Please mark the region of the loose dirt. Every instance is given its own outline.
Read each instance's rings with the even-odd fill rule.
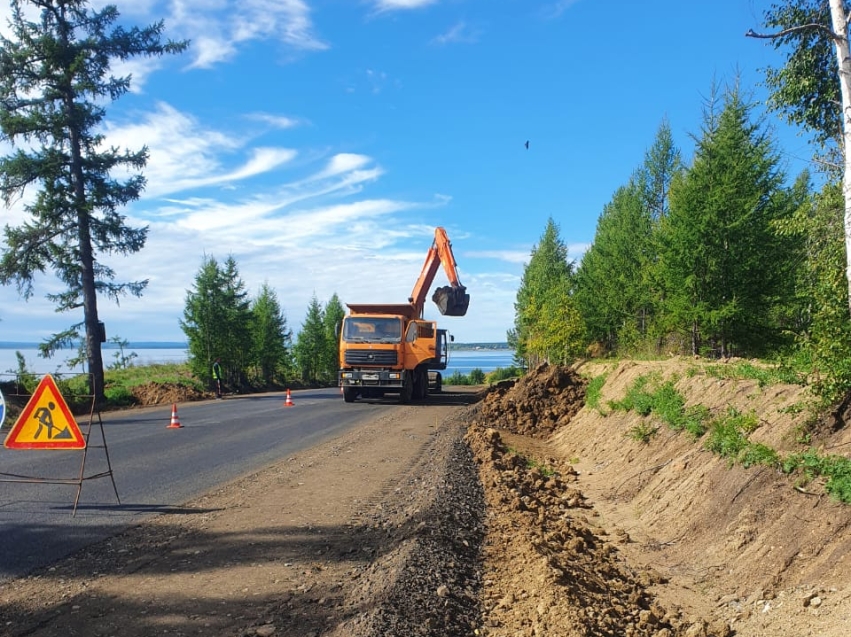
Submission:
[[[183,515],[164,515],[31,575],[0,585],[0,634],[15,637],[194,635],[228,636],[273,635],[374,637],[399,635],[714,637],[734,635],[757,637],[847,636],[851,625],[851,507],[832,502],[818,482],[804,483],[767,468],[735,467],[706,450],[702,444],[647,417],[608,409],[642,375],[673,380],[689,405],[700,404],[719,414],[730,407],[758,414],[760,425],[750,437],[784,453],[802,449],[807,397],[802,387],[718,379],[687,358],[654,363],[586,364],[573,369],[545,366],[488,391],[476,405],[388,405],[387,416],[186,504]],[[825,453],[849,455],[851,435],[841,412],[811,432],[811,444]],[[587,380],[606,374],[598,408],[584,406]],[[447,387],[469,403],[477,396]],[[658,428],[643,440],[634,433]]]

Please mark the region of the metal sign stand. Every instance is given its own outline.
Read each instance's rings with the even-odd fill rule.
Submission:
[[[0,472],[0,482],[22,483],[57,484],[77,485],[77,489],[72,511],[72,517],[75,517],[84,481],[107,477],[109,477],[111,481],[118,504],[122,504],[120,499],[114,479],[100,411],[95,410],[95,396],[91,395],[91,407],[87,426],[81,433],[85,441],[79,474],[77,478],[56,478],[27,476]],[[85,472],[86,460],[90,448],[103,450],[106,460],[107,470],[87,476]],[[100,432],[100,444],[92,444],[92,431],[96,425]],[[30,395],[21,393],[11,395],[20,397]]]

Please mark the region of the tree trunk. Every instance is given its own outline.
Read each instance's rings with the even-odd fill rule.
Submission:
[[[82,167],[82,156],[78,131],[72,125],[69,132],[71,151],[71,171],[78,222],[78,236],[81,266],[80,281],[83,301],[86,353],[90,378],[90,390],[96,406],[100,405],[104,399],[104,374],[97,303],[97,295],[95,277],[94,258],[88,212],[86,208],[84,177]],[[69,119],[73,120],[74,109],[72,98],[66,98]]]
[[[844,214],[844,224],[846,255],[846,278],[848,282],[848,291],[849,315],[851,315],[851,154],[849,150],[851,146],[851,52],[849,48],[847,16],[845,12],[843,0],[830,0],[831,15],[834,34],[834,43],[836,48],[841,95],[841,105],[843,116],[843,154],[844,158],[843,191],[845,207]]]

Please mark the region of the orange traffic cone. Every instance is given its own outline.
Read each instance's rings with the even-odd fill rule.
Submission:
[[[292,400],[291,393],[290,389],[287,389],[286,395],[286,399],[284,405],[285,407],[289,407],[294,406],[294,404]]]
[[[170,423],[166,428],[183,428],[178,417],[176,403],[174,403],[172,408],[171,419]]]

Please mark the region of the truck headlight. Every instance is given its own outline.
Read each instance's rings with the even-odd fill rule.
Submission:
[[[353,374],[350,372],[342,372],[341,377],[349,379],[353,377]]]
[[[388,377],[392,380],[398,380],[401,378],[401,374],[397,372],[391,372]]]

